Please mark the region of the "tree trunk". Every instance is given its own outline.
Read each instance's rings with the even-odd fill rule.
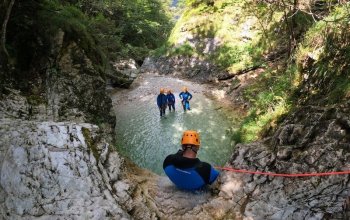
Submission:
[[[292,20],[291,22],[289,22],[288,13],[286,13],[290,11],[290,9],[289,8],[284,1],[284,0],[280,1],[282,2],[284,17],[284,21],[286,25],[286,30],[289,35],[288,48],[288,57],[290,57],[293,49],[293,45],[294,33]],[[296,1],[297,0],[294,0],[294,4]],[[293,8],[294,10],[294,5]],[[293,17],[292,18],[293,20]]]
[[[7,24],[9,20],[12,8],[15,2],[15,0],[11,0],[7,9],[3,24],[2,23],[1,36],[1,40],[0,45],[1,43],[1,49],[6,56],[7,60],[9,57],[9,56],[8,52],[6,48],[6,34]]]

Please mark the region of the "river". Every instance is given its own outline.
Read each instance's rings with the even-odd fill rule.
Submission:
[[[112,98],[117,120],[116,131],[116,136],[118,152],[129,158],[141,167],[151,170],[158,174],[163,175],[162,164],[165,157],[169,154],[175,153],[180,147],[180,139],[184,130],[196,130],[200,133],[201,145],[198,156],[202,161],[206,161],[213,165],[224,165],[231,155],[234,146],[231,136],[232,125],[236,117],[232,117],[232,113],[228,113],[228,109],[220,105],[205,95],[208,91],[209,87],[196,83],[167,76],[161,76],[149,74],[143,74],[133,83],[130,89],[124,90],[118,89],[112,92]],[[176,111],[172,112],[166,111],[166,116],[161,119],[156,103],[156,99],[161,87],[172,89],[176,99]],[[194,97],[191,101],[191,111],[183,112],[179,96],[182,86],[186,86]]]

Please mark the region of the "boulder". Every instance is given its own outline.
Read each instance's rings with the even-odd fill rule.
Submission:
[[[131,59],[127,59],[129,60],[119,60],[111,63],[112,67],[113,67],[111,72],[107,74],[108,79],[109,77],[110,83],[111,85],[117,87],[128,88],[131,84],[138,76],[140,74],[140,70],[135,60]]]

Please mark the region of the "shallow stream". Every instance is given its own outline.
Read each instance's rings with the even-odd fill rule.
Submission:
[[[231,137],[232,124],[234,124],[232,114],[227,114],[227,111],[212,100],[205,96],[207,87],[203,85],[166,76],[160,76],[145,74],[137,79],[129,90],[118,90],[113,93],[112,98],[117,120],[116,131],[116,136],[118,151],[125,156],[129,158],[141,167],[149,169],[159,174],[163,174],[162,166],[164,158],[169,154],[175,153],[180,147],[180,141],[183,130],[196,130],[200,132],[201,146],[198,156],[202,161],[208,162],[213,165],[224,165],[231,155],[233,144]],[[165,117],[161,118],[156,103],[156,98],[161,87],[172,89],[176,99],[176,112],[171,112],[167,109]],[[194,96],[190,103],[191,107],[191,111],[184,112],[178,95],[184,85],[189,88],[189,92]]]

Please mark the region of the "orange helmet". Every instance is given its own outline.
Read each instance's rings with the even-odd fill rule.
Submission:
[[[194,145],[198,147],[200,146],[200,141],[198,132],[192,130],[188,130],[184,132],[182,137],[181,144],[184,145]]]

